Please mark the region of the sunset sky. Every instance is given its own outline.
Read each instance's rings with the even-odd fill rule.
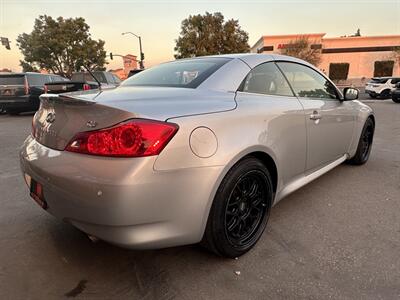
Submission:
[[[84,17],[89,26],[93,38],[105,40],[106,53],[128,54],[139,54],[138,40],[131,36],[121,36],[122,31],[131,31],[142,36],[143,48],[146,57],[145,67],[173,59],[175,40],[179,35],[181,21],[189,15],[198,14],[220,12],[227,18],[238,19],[242,28],[249,33],[249,43],[251,47],[262,35],[325,32],[330,36],[351,35],[360,27],[362,35],[381,35],[400,34],[400,0],[282,0],[261,0],[239,1],[231,0],[177,1],[150,0],[146,1],[76,0],[23,0],[0,0],[0,36],[7,37],[11,40],[11,52],[0,46],[0,68],[10,68],[14,71],[20,71],[19,62],[22,58],[15,40],[19,34],[32,32],[34,19],[43,13],[55,18],[59,16],[68,17]],[[121,59],[115,58],[106,69],[122,67]]]

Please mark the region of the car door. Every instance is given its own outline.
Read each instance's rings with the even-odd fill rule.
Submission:
[[[301,104],[292,91],[288,83],[274,62],[267,62],[254,67],[246,77],[238,91],[235,98],[237,102],[244,114],[248,114],[247,121],[259,124],[261,133],[258,138],[259,142],[272,150],[276,156],[280,171],[281,184],[286,185],[297,177],[303,176],[305,170],[306,150],[306,128],[304,120],[304,112]]]
[[[308,66],[292,62],[277,62],[299,100],[303,106],[305,113],[307,132],[307,157],[306,170],[311,171],[331,162],[347,153],[352,138],[355,119],[355,115],[353,110],[352,101],[341,101],[339,92],[331,82],[321,74],[312,68]]]

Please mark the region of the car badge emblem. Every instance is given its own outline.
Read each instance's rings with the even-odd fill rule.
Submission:
[[[51,123],[53,123],[55,120],[55,113],[51,113],[51,112],[47,114],[46,118],[46,122]]]
[[[97,126],[97,122],[95,121],[90,120],[90,122],[89,120],[86,124],[87,127],[92,128],[96,127]]]

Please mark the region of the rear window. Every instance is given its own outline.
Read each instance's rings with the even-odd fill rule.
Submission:
[[[77,81],[92,82],[96,81],[90,73],[84,72],[86,73],[77,73],[73,74],[71,80],[73,81]],[[97,80],[101,82],[102,83],[107,83],[107,81],[103,73],[101,72],[93,72],[93,73]]]
[[[372,78],[370,82],[371,83],[376,83],[383,84],[387,82],[388,78]]]
[[[0,78],[0,85],[24,85],[24,75],[1,75]]]
[[[68,81],[70,80],[68,79],[57,75],[53,75],[51,76],[52,82]]]
[[[143,71],[125,80],[121,85],[126,86],[151,86],[172,87],[195,88],[200,84],[219,68],[230,60],[229,58],[199,58],[195,59],[180,60],[162,64]]]
[[[27,74],[27,75],[29,86],[44,86],[45,83],[47,83],[51,82],[50,75],[38,74]]]

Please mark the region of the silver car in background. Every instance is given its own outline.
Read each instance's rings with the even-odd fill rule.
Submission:
[[[167,247],[200,242],[215,253],[228,257],[238,257],[253,247],[265,229],[272,206],[289,194],[342,163],[363,164],[368,160],[374,135],[375,120],[372,110],[357,100],[358,90],[346,87],[342,94],[332,82],[316,68],[301,60],[285,56],[254,54],[238,54],[205,57],[173,61],[146,70],[126,80],[116,89],[97,92],[85,92],[60,95],[42,95],[40,109],[34,116],[32,134],[26,139],[20,154],[21,167],[32,196],[43,208],[56,217],[71,224],[90,235],[120,246],[138,249]]]

